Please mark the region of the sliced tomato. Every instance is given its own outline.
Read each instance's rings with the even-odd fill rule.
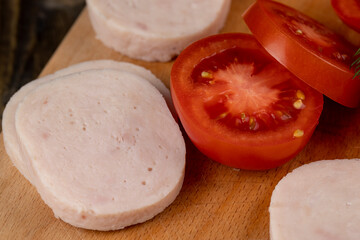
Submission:
[[[308,84],[333,100],[343,105],[350,107],[357,107],[360,103],[360,81],[354,78],[355,73],[353,68],[350,67],[354,59],[356,48],[320,23],[296,10],[279,3],[271,1],[257,1],[245,12],[243,16],[246,23],[253,34],[263,47],[276,59],[295,75]]]
[[[171,94],[177,112],[185,130],[190,138],[200,151],[212,159],[229,166],[244,169],[260,170],[276,167],[292,159],[306,144],[310,138],[317,124],[323,105],[322,95],[294,76],[266,52],[251,35],[238,33],[216,35],[197,41],[185,49],[177,58],[172,68],[171,75]]]
[[[360,32],[360,0],[331,0],[331,3],[335,11],[342,21],[350,27],[357,31],[358,32]]]

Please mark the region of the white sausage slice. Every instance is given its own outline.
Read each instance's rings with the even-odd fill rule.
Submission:
[[[15,116],[15,125],[22,151],[22,158],[31,164],[32,181],[43,199],[52,209],[55,215],[74,226],[90,229],[103,230],[114,230],[145,221],[159,213],[173,201],[179,192],[183,182],[185,162],[185,144],[178,126],[167,107],[162,95],[147,81],[133,74],[120,71],[107,70],[90,70],[61,77],[41,85],[26,95],[18,107]]]
[[[133,73],[147,80],[159,90],[164,97],[173,115],[176,115],[171,98],[169,89],[157,78],[148,70],[142,67],[130,63],[113,61],[114,60],[95,60],[93,61],[88,61],[69,66],[52,74],[30,82],[24,86],[17,92],[13,95],[7,104],[3,114],[2,126],[3,132],[4,143],[6,151],[15,166],[22,174],[27,179],[32,183],[27,165],[20,157],[20,152],[19,143],[16,136],[15,127],[15,112],[18,105],[27,94],[40,85],[59,77],[74,73],[92,69],[115,69],[128,72]]]
[[[223,26],[230,8],[231,0],[126,0],[120,1],[112,0],[86,0],[91,22],[98,38],[107,46],[130,57],[147,61],[168,61],[191,43],[201,38],[218,32]]]
[[[360,159],[346,159],[344,160],[326,160],[314,162],[300,167],[290,173],[280,181],[273,192],[269,209],[270,213],[270,235],[272,240],[360,240]]]

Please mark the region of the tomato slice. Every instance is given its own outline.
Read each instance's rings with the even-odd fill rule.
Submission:
[[[331,3],[335,11],[341,20],[350,27],[357,31],[358,32],[360,32],[360,0],[331,0]]]
[[[360,103],[360,81],[354,77],[355,73],[354,68],[351,69],[351,63],[355,60],[354,55],[357,49],[320,23],[296,10],[279,3],[271,1],[257,1],[245,12],[243,16],[246,23],[253,34],[263,47],[276,59],[295,75],[308,84],[333,100],[348,107],[357,107]]]
[[[313,89],[293,75],[266,52],[251,35],[238,33],[215,35],[198,41],[186,48],[177,58],[172,68],[171,75],[171,93],[174,104],[183,126],[189,137],[201,152],[214,160],[229,166],[244,169],[260,170],[276,167],[292,159],[306,144],[310,138],[316,126],[323,107],[323,101],[322,94]]]

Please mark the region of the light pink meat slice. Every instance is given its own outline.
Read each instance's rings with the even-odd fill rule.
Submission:
[[[110,0],[86,0],[91,22],[97,37],[107,46],[130,57],[147,61],[169,61],[189,44],[203,37],[217,33],[223,26],[226,20],[230,8],[231,0],[181,0],[177,1],[173,0],[126,0],[122,1]]]
[[[169,89],[156,77],[148,70],[142,67],[130,63],[113,61],[114,60],[96,60],[92,61],[88,61],[76,64],[60,70],[55,73],[35,80],[22,87],[19,91],[14,94],[7,104],[3,114],[2,124],[4,143],[6,151],[16,168],[32,183],[29,173],[27,164],[20,158],[20,152],[19,143],[16,136],[15,127],[15,112],[19,104],[26,95],[34,89],[42,84],[59,77],[74,73],[92,69],[115,69],[128,72],[133,73],[147,80],[157,88],[161,92],[174,116],[176,115],[172,102]]]
[[[74,226],[90,229],[103,230],[114,230],[148,220],[160,212],[172,202],[179,192],[183,182],[185,163],[185,144],[179,127],[172,116],[161,94],[147,81],[133,74],[108,69],[104,70],[90,70],[61,77],[38,87],[26,95],[17,108],[15,119],[15,127],[23,150],[22,157],[30,163],[33,177],[32,181],[43,199],[52,209],[55,215]]]
[[[290,173],[280,181],[273,192],[269,209],[270,213],[270,235],[272,240],[360,240],[360,159],[345,159],[343,160],[326,160],[314,162],[300,167]]]

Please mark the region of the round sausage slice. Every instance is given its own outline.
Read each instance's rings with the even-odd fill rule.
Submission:
[[[231,0],[181,0],[177,1],[171,0],[128,0],[124,1],[108,0],[86,0],[91,22],[97,36],[105,45],[130,57],[147,61],[168,61],[191,43],[201,38],[218,32],[223,26],[230,8]]]
[[[4,143],[6,151],[16,168],[31,182],[31,178],[25,162],[21,159],[20,154],[19,142],[16,136],[15,127],[15,112],[18,106],[18,105],[27,94],[42,84],[62,76],[92,69],[114,69],[132,73],[137,75],[147,80],[158,89],[165,99],[170,110],[174,116],[176,115],[171,98],[169,89],[154,75],[148,70],[142,67],[130,63],[113,61],[114,60],[96,60],[92,61],[88,61],[69,66],[50,75],[40,78],[28,83],[12,96],[7,104],[3,114],[2,126],[3,132]]]
[[[270,213],[270,235],[272,240],[327,240],[334,239],[358,240],[360,235],[360,159],[352,159],[350,160],[326,160],[314,162],[300,167],[290,173],[280,181],[273,192],[269,209]]]
[[[32,181],[43,199],[52,209],[56,216],[77,227],[99,230],[114,230],[145,221],[155,216],[171,203],[179,192],[183,182],[185,162],[185,145],[182,135],[161,94],[147,81],[135,75],[121,71],[104,69],[106,70],[90,70],[61,77],[41,85],[26,95],[16,110],[15,125],[22,151],[22,158],[29,162],[33,177]]]

